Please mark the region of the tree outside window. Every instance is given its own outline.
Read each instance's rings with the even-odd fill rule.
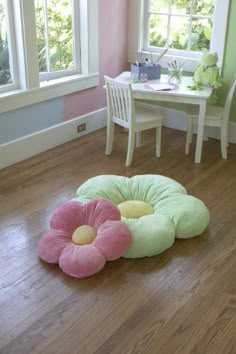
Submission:
[[[39,72],[42,73],[48,73],[57,71],[74,69],[73,37],[72,24],[72,0],[35,0],[35,9],[36,27],[38,50]],[[6,85],[12,83],[12,76],[10,66],[7,27],[7,21],[6,0],[0,0],[0,86]]]
[[[5,1],[1,0],[0,1],[0,86],[10,84],[12,83],[12,78],[10,69],[9,58],[8,42],[7,33],[6,11],[5,5]]]
[[[180,50],[200,52],[206,49],[210,49],[210,43],[213,26],[214,0],[149,0],[148,21],[148,41],[147,45],[153,47],[157,47],[161,48],[165,46],[166,42],[170,41],[170,48]]]
[[[38,55],[40,72],[51,72],[61,70],[74,69],[73,54],[73,42],[72,19],[72,0],[35,0],[36,27],[38,46]]]

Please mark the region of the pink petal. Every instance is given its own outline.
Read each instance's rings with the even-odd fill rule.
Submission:
[[[128,226],[124,222],[118,221],[107,221],[97,230],[97,236],[93,243],[93,245],[100,249],[100,250],[104,255],[107,260],[114,260],[118,258],[128,249],[131,239],[131,233]]]
[[[54,213],[51,218],[50,225],[51,229],[65,231],[72,234],[76,228],[84,224],[85,215],[84,210],[84,204],[80,202],[71,201],[64,203],[58,207]]]
[[[62,270],[67,274],[74,277],[79,278],[87,277],[96,273],[100,271],[104,266],[106,262],[105,258],[100,251],[91,244],[90,245],[78,246],[74,245],[70,245],[65,248],[62,253],[59,260],[59,264]]]
[[[93,226],[97,228],[105,222],[105,221],[110,220],[120,220],[121,218],[119,209],[110,201],[103,199],[93,199],[85,204],[86,214],[86,218],[87,224]]]
[[[69,244],[71,243],[71,236],[63,232],[55,230],[50,230],[43,235],[38,244],[38,248],[37,249],[39,257],[43,260],[49,263],[57,263],[59,262],[59,258],[63,249]]]

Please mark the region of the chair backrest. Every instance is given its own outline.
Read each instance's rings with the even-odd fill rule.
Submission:
[[[234,93],[236,86],[236,75],[235,73],[233,81],[230,87],[228,94],[226,98],[226,100],[224,108],[223,121],[227,122],[229,118],[229,115],[231,106]]]
[[[133,97],[132,93],[131,84],[119,82],[107,76],[104,76],[105,84],[106,84],[107,96],[108,115],[112,121],[123,126],[128,128],[134,123],[135,115],[135,111]]]

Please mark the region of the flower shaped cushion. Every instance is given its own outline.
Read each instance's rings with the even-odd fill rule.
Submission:
[[[209,214],[208,210],[202,201],[190,195],[187,195],[187,191],[182,185],[171,179],[160,175],[142,175],[129,178],[115,175],[101,175],[88,180],[78,188],[75,199],[74,200],[85,202],[94,198],[103,198],[111,201],[118,206],[121,212],[122,219],[130,228],[132,239],[128,250],[124,252],[123,257],[132,258],[156,255],[168,248],[174,243],[175,237],[180,238],[190,238],[201,234],[207,226],[209,222]]]
[[[58,263],[62,270],[69,275],[79,278],[86,277],[98,272],[103,268],[106,262],[119,258],[127,249],[129,245],[131,237],[130,231],[127,225],[121,221],[120,211],[113,203],[104,199],[95,199],[86,203],[82,203],[75,201],[70,201],[63,204],[55,211],[50,220],[50,230],[43,235],[38,244],[38,253],[40,258],[49,263]]]

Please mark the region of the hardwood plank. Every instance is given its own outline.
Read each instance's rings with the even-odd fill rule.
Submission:
[[[142,348],[142,353],[155,353],[155,348],[158,348],[157,353],[175,353],[176,348],[181,348],[183,354],[186,346],[182,347],[183,340],[191,338],[193,343],[196,337],[194,332],[187,336],[189,330],[195,331],[199,329],[205,331],[207,328],[200,323],[198,316],[204,316],[209,307],[213,306],[213,315],[217,317],[218,313],[215,308],[219,310],[228,304],[230,295],[225,293],[221,294],[213,281],[215,276],[219,270],[224,272],[219,279],[222,279],[227,274],[232,274],[232,266],[235,265],[235,258],[231,256],[235,254],[236,246],[236,239],[228,245],[223,254],[218,254],[222,246],[220,242],[216,245],[218,249],[203,250],[196,255],[194,253],[183,266],[178,268],[178,272],[172,272],[167,281],[159,286],[156,285],[156,281],[150,282],[157,290],[150,303],[139,310],[141,312],[139,321],[135,318],[129,319],[133,324],[131,327],[127,322],[123,323],[119,330],[95,353],[106,353],[104,352],[115,353],[117,349],[120,352],[135,353]],[[208,260],[203,253],[206,253],[214,259],[214,263],[208,265]],[[194,269],[189,274],[190,265],[193,261],[195,265]],[[135,338],[139,338],[134,347]],[[233,231],[235,235],[236,227]],[[207,317],[207,321],[207,325],[209,321]]]
[[[155,159],[155,135],[153,131],[144,132],[142,138],[143,146],[135,151],[132,168],[125,168],[127,135],[122,129],[116,128],[114,151],[111,156],[105,156],[105,129],[96,132],[56,148],[0,171],[0,314],[0,353],[25,354],[29,353],[68,354],[114,353],[183,354],[210,354],[235,353],[236,343],[235,333],[236,329],[236,262],[235,258],[236,250],[236,145],[229,144],[229,160],[221,160],[219,141],[212,139],[204,143],[202,164],[194,164],[194,147],[188,156],[184,155],[185,133],[163,128],[162,158]],[[203,200],[210,210],[211,219],[209,227],[201,236],[188,240],[177,240],[171,248],[159,256],[134,260],[122,259],[107,263],[103,270],[93,277],[77,280],[62,273],[58,266],[45,264],[38,259],[36,249],[38,241],[47,228],[50,217],[57,206],[73,197],[77,187],[89,178],[102,174],[115,174],[125,176],[144,174],[160,174],[175,179],[186,187],[189,193]]]

